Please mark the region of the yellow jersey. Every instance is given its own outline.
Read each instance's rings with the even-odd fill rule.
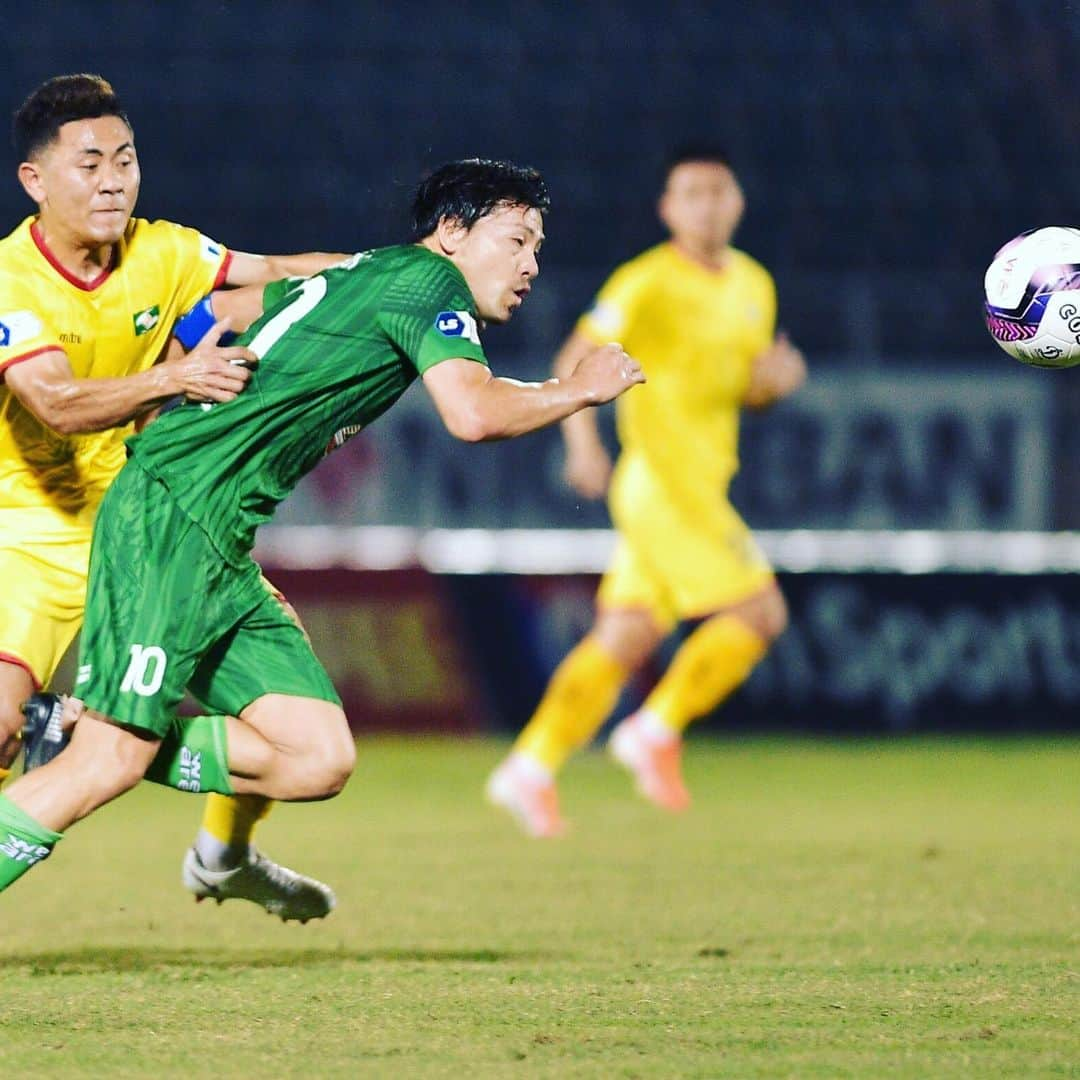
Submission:
[[[619,266],[600,290],[592,307],[580,320],[576,329],[596,344],[617,341],[643,366],[648,383],[617,399],[617,426],[623,454],[643,458],[660,481],[711,501],[724,494],[738,466],[737,448],[740,406],[748,386],[753,362],[774,340],[777,298],[772,277],[762,265],[740,250],[729,248],[724,266],[714,270],[697,263],[668,241]]]
[[[230,256],[226,249],[196,231],[169,222],[132,219],[114,252],[113,263],[94,281],[85,284],[67,273],[51,255],[30,216],[0,242],[0,381],[8,367],[55,348],[66,353],[76,378],[121,377],[148,369],[161,353],[176,318],[224,280]],[[124,440],[131,432],[130,426],[84,435],[62,436],[43,424],[0,382],[0,534],[16,512],[22,532],[31,521],[33,529],[55,536],[71,530],[88,533],[95,510],[108,485],[125,462]]]

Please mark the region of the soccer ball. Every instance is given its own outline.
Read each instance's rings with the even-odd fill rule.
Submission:
[[[984,313],[986,324],[993,338],[1007,353],[1026,364],[1046,368],[1066,368],[1080,363],[1080,229],[1069,227],[1045,227],[1027,231],[1005,245],[998,251],[986,272]]]

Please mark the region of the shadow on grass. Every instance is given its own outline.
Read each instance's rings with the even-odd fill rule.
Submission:
[[[528,950],[391,948],[362,950],[336,949],[188,949],[153,946],[105,946],[53,951],[7,954],[4,968],[12,973],[20,969],[33,976],[76,975],[150,971],[176,968],[191,972],[201,969],[219,971],[329,966],[360,963],[495,964],[506,962],[528,962],[551,958],[551,954]]]

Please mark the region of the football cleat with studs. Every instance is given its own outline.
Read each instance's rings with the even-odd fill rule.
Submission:
[[[66,701],[66,695],[41,692],[32,695],[20,707],[26,722],[21,732],[24,752],[24,771],[28,772],[49,762],[61,752],[70,740],[70,731],[64,731],[61,725]]]
[[[183,885],[194,894],[197,903],[209,898],[216,900],[219,905],[227,899],[244,899],[263,907],[269,914],[278,916],[284,921],[298,921],[302,923],[325,917],[335,907],[336,899],[332,890],[324,884],[276,863],[252,848],[248,860],[239,866],[222,871],[210,870],[202,862],[193,846],[185,855],[182,873]]]

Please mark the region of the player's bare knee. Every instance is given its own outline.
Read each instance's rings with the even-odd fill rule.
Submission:
[[[774,584],[729,612],[739,618],[757,633],[766,643],[771,644],[784,632],[788,623],[788,608],[783,594],[778,585]]]
[[[787,627],[789,619],[788,607],[782,592],[778,586],[774,586],[763,598],[761,625],[762,636],[770,643],[780,637]]]
[[[326,770],[322,775],[321,782],[318,786],[317,793],[314,797],[318,800],[324,800],[336,797],[345,787],[351,775],[351,769],[338,768]]]
[[[330,723],[313,721],[307,729],[303,743],[290,749],[279,748],[276,752],[276,760],[274,790],[265,792],[273,797],[290,801],[313,801],[331,798],[343,789],[353,770],[356,758],[355,743],[341,712],[339,721]]]
[[[315,776],[315,786],[318,792],[316,798],[331,798],[342,791],[355,768],[356,756],[355,742],[347,728],[344,733],[335,732],[332,737],[322,740],[316,751]]]
[[[644,611],[616,610],[600,611],[591,633],[595,640],[629,672],[636,671],[648,660],[663,639],[663,632],[650,614]]]

